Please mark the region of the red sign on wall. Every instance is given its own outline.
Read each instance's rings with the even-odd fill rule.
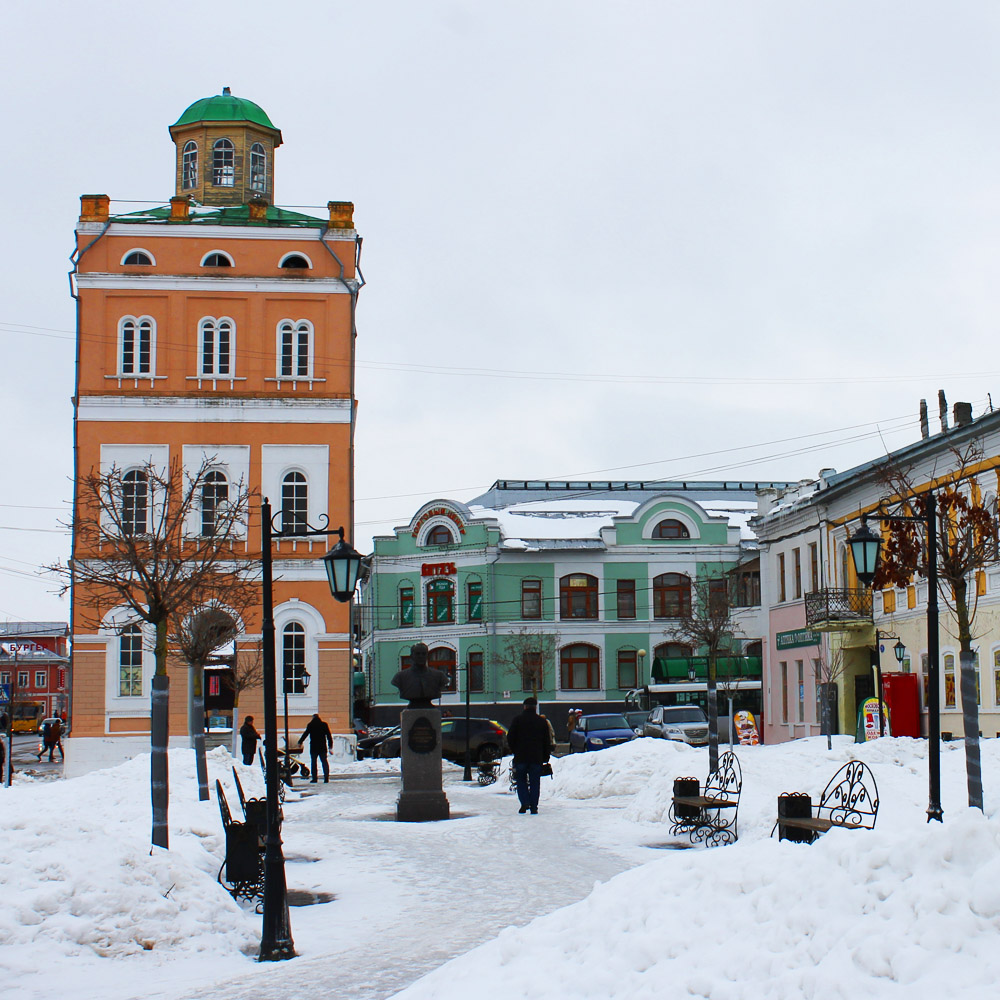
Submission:
[[[422,564],[421,568],[422,576],[426,577],[433,576],[439,576],[454,575],[456,572],[455,564],[451,562],[445,562],[441,563],[432,563]]]

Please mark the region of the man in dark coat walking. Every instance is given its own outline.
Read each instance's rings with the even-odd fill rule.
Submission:
[[[519,813],[537,814],[542,766],[549,761],[552,748],[548,722],[537,714],[537,698],[530,697],[523,700],[524,711],[515,717],[509,729],[507,739],[513,754],[513,763],[517,793],[520,803]]]
[[[241,743],[241,750],[244,764],[248,765],[252,764],[256,753],[256,744],[260,739],[260,735],[255,729],[253,716],[246,716],[244,722],[239,731]]]
[[[317,770],[317,758],[321,758],[325,783],[329,782],[329,766],[327,754],[333,747],[332,735],[328,725],[318,714],[314,714],[299,742],[300,747],[309,738],[312,772],[311,783],[315,783],[318,777]]]

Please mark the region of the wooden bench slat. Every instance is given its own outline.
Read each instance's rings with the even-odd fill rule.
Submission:
[[[718,799],[700,796],[696,797],[690,797],[674,796],[673,801],[675,804],[700,808],[721,808],[736,807],[739,802],[732,800]]]
[[[860,829],[864,828],[862,824],[841,822],[825,818],[792,818],[784,817],[778,819],[778,826],[782,826],[808,830],[816,832],[826,832],[832,828],[855,829]]]

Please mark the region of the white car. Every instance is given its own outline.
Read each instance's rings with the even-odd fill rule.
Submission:
[[[677,706],[658,706],[653,709],[643,727],[643,736],[663,738],[683,742],[692,746],[706,746],[709,741],[709,732],[708,721],[702,709],[696,705],[681,705]]]

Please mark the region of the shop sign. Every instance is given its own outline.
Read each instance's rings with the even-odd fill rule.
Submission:
[[[433,517],[445,517],[452,521],[456,526],[461,534],[465,534],[465,528],[460,518],[452,511],[446,508],[439,507],[427,510],[419,518],[411,533],[412,537],[416,537],[425,523]]]
[[[421,572],[423,577],[446,576],[455,575],[456,569],[454,562],[443,562],[441,563],[429,563],[421,565]]]
[[[801,629],[775,633],[777,650],[818,645],[821,638],[820,634],[810,629]]]

